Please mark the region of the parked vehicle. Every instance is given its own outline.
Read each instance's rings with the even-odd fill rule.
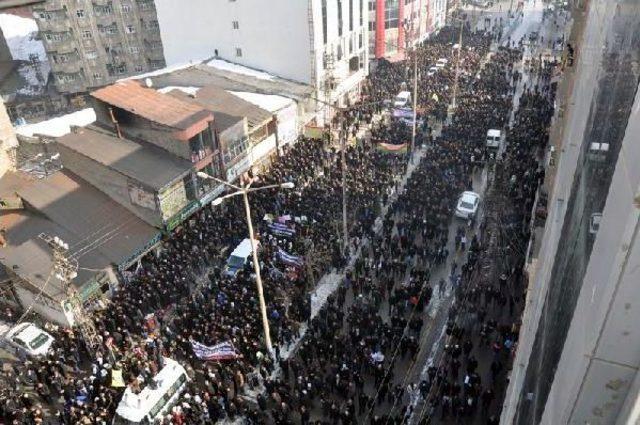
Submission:
[[[438,68],[434,66],[432,67],[430,67],[427,73],[427,76],[430,77],[436,74],[438,70]]]
[[[3,344],[7,349],[12,350],[17,354],[21,352],[26,355],[33,357],[43,356],[47,354],[54,340],[53,336],[32,323],[28,322],[24,322],[15,326],[6,333],[3,338]]]
[[[140,393],[136,394],[128,387],[125,391],[118,405],[113,421],[113,425],[155,424],[156,420],[166,414],[172,406],[176,404],[180,395],[184,390],[189,379],[184,367],[174,360],[164,357],[165,366],[153,378],[153,384],[145,386]]]
[[[495,149],[499,149],[501,145],[502,139],[502,134],[501,130],[495,129],[491,129],[487,131],[486,142],[486,147],[488,148]]]
[[[238,272],[244,268],[252,254],[251,242],[249,238],[246,238],[238,245],[230,255],[227,260],[226,265],[224,269],[224,274],[227,276],[233,277],[237,275]],[[259,242],[255,241],[257,249],[259,246]]]
[[[447,65],[448,61],[448,60],[444,58],[437,59],[435,67],[439,69],[443,68]]]
[[[405,107],[406,106],[410,103],[411,99],[411,93],[408,91],[401,91],[396,97],[394,101],[394,107],[399,108]]]
[[[474,218],[476,214],[479,206],[480,199],[480,195],[474,192],[470,191],[465,191],[460,195],[456,208],[455,213],[456,217],[465,219],[469,219]]]

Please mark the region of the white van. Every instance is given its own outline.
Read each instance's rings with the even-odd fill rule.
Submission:
[[[411,100],[411,93],[408,91],[401,91],[396,97],[393,104],[395,108],[396,107],[397,107],[401,108],[407,106]]]
[[[37,357],[46,355],[54,341],[54,337],[34,324],[29,322],[22,322],[11,329],[3,336],[3,344],[7,349],[11,350],[15,353],[21,352],[29,356]]]
[[[502,136],[502,134],[501,130],[495,129],[490,129],[487,133],[486,140],[486,144],[487,148],[497,149],[500,148]]]
[[[441,58],[437,60],[435,67],[438,68],[443,68],[447,65],[448,61],[448,60],[444,58]]]
[[[239,271],[243,269],[252,254],[252,248],[250,239],[246,238],[237,246],[227,259],[227,262],[223,272],[226,276],[235,277]],[[256,248],[257,250],[259,247],[259,241],[255,240]]]
[[[183,366],[174,360],[164,357],[165,365],[153,379],[155,385],[147,385],[140,393],[135,394],[128,386],[116,410],[116,414],[113,420],[113,425],[136,425],[141,424],[150,425],[155,423],[156,419],[166,414],[177,401],[180,395],[184,390],[189,379]]]

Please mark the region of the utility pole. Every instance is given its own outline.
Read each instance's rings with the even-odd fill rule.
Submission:
[[[460,30],[458,46],[458,51],[456,63],[455,78],[454,82],[452,103],[451,107],[453,113],[457,106],[456,103],[456,99],[458,87],[459,75],[459,69],[460,59],[462,47],[462,42],[463,30],[464,20],[459,17],[457,18],[460,19]]]
[[[342,211],[343,233],[343,255],[348,255],[349,236],[348,233],[347,210],[347,199],[346,152],[346,135],[343,126],[344,124],[341,117],[340,123],[339,136],[341,144],[341,161],[342,183]]]
[[[53,237],[42,232],[38,237],[45,242],[53,250],[53,257],[55,276],[63,285],[74,319],[74,321],[81,333],[88,351],[95,358],[96,351],[99,347],[99,342],[93,321],[85,311],[79,293],[70,282],[77,276],[78,264],[77,260],[69,256],[69,245],[57,236]]]
[[[413,53],[414,57],[413,96],[413,115],[412,134],[410,152],[410,160],[413,161],[415,150],[416,129],[417,123],[417,108],[418,86],[418,51],[416,43],[419,38],[420,24],[420,15],[421,11],[419,9],[418,16],[418,29],[416,33],[415,29],[413,20],[412,22],[412,35],[415,35],[414,40]]]

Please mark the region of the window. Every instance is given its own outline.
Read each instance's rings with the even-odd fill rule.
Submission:
[[[343,31],[343,23],[342,4],[342,0],[337,0],[337,4],[338,22],[338,35],[342,37]]]
[[[399,20],[399,0],[385,0],[385,29],[398,28]]]
[[[46,33],[45,35],[45,39],[50,42],[61,42],[67,39],[67,33]]]
[[[322,19],[323,39],[323,44],[327,45],[327,0],[322,0]]]
[[[340,43],[337,47],[337,60],[340,61],[342,59],[343,53],[342,45]]]
[[[132,54],[135,54],[139,53],[139,47],[137,46],[132,46],[129,48],[129,52]]]
[[[359,49],[362,49],[363,45],[363,35],[361,32],[358,36],[358,41],[359,39],[358,43]]]
[[[353,51],[353,39],[351,38],[349,38],[349,45],[348,52],[350,55]]]
[[[129,24],[130,25],[126,25],[125,30],[126,33],[131,34],[135,33],[136,31],[134,26]]]
[[[127,64],[122,64],[116,67],[116,73],[121,75],[122,74],[126,73],[127,70],[126,65]]]
[[[353,3],[353,0],[349,0],[349,31],[353,31],[354,25]]]
[[[237,21],[232,21],[232,28],[235,29],[239,29],[239,22]]]
[[[131,12],[131,5],[127,4],[124,4],[121,6],[122,12],[126,13]]]
[[[82,38],[85,39],[92,39],[92,35],[91,31],[87,30],[83,31],[82,32]]]
[[[248,149],[248,137],[240,137],[228,143],[226,147],[226,151],[223,156],[223,160],[225,164],[229,164],[234,160],[240,155]]]
[[[134,68],[135,72],[142,72],[143,70],[143,66],[141,65],[136,65]]]
[[[58,77],[59,82],[64,83],[72,82],[76,80],[76,75],[74,74],[59,74]]]
[[[80,9],[76,10],[76,16],[79,18],[83,18],[85,17],[85,13],[83,9]]]
[[[93,78],[96,80],[101,80],[103,78],[102,75],[103,74],[97,73],[93,73]]]
[[[45,20],[51,20],[51,14],[48,12],[39,12],[38,15],[39,18]]]
[[[93,7],[94,7],[94,11],[97,16],[101,16],[110,15],[113,13],[113,9],[111,4],[102,5],[94,4]]]
[[[359,0],[359,25],[361,28],[364,24],[364,15],[363,4],[363,0]]]
[[[240,48],[236,48],[236,56],[238,57],[242,57],[242,49]]]

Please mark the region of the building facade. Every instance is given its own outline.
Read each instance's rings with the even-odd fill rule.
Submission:
[[[558,147],[552,155],[555,180],[549,185],[548,215],[544,229],[536,239],[529,267],[530,280],[517,350],[501,417],[501,424],[535,425],[543,424],[639,424],[640,358],[640,333],[636,324],[640,318],[640,247],[640,168],[634,158],[640,157],[639,131],[640,101],[638,94],[639,71],[636,64],[640,58],[637,35],[640,30],[640,5],[636,2],[616,1],[592,1],[587,9],[579,8],[574,15],[580,20],[570,41],[579,47],[574,73],[563,83],[569,94],[558,99],[556,118],[561,136]]]
[[[51,66],[55,85],[59,92],[66,94],[84,93],[93,88],[104,86],[124,77],[164,67],[165,63],[154,0],[51,0],[34,6],[33,11]]]
[[[412,45],[427,37],[434,29],[432,10],[432,4],[436,0],[368,0],[369,29],[369,50],[370,58],[402,59],[408,43]]]
[[[272,0],[267,2],[260,0],[231,1],[227,0],[192,0],[188,8],[172,0],[156,0],[165,57],[170,65],[217,56],[222,59],[267,72],[283,78],[313,86],[320,100],[343,105],[348,99],[355,100],[361,84],[368,72],[368,20],[366,0],[310,0],[306,1]]]

